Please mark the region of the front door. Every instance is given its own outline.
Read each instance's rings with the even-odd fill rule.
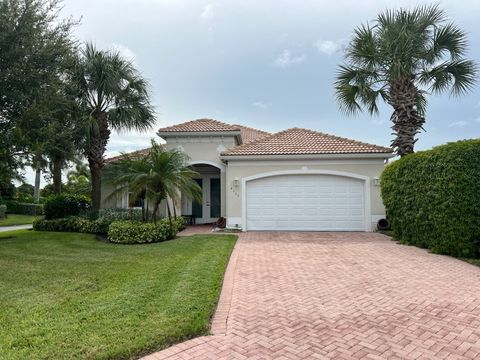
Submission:
[[[214,223],[220,216],[221,197],[220,182],[220,177],[213,175],[203,175],[202,177],[195,180],[202,189],[202,201],[200,202],[193,201],[191,205],[192,207],[192,214],[196,219],[196,224]]]

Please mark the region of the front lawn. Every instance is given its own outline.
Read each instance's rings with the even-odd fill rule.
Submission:
[[[11,214],[7,214],[7,217],[3,219],[0,219],[0,227],[3,226],[10,226],[19,225],[32,224],[33,222],[36,218],[36,216],[30,215]]]
[[[217,301],[225,268],[236,238],[234,235],[197,235],[155,244],[141,245],[116,245],[95,240],[95,236],[86,234],[16,231],[0,233],[0,354],[7,359],[132,359],[165,347],[171,344],[209,332],[209,322]]]

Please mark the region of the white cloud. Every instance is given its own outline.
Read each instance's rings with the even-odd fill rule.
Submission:
[[[317,49],[319,52],[327,55],[330,56],[341,51],[345,48],[345,42],[342,38],[341,40],[334,41],[330,40],[320,40],[316,42],[313,44]]]
[[[273,65],[277,67],[284,68],[288,67],[294,64],[298,64],[304,61],[306,57],[303,55],[297,56],[293,56],[290,51],[286,49],[277,57],[273,63]]]
[[[261,110],[265,110],[270,107],[270,104],[262,101],[254,101],[252,105],[257,108]]]
[[[464,128],[468,123],[469,122],[462,120],[458,120],[460,121],[455,121],[450,123],[448,126],[451,127]]]
[[[202,22],[205,23],[209,23],[214,20],[215,14],[214,5],[211,3],[209,3],[205,5],[202,12],[200,16]]]
[[[136,55],[131,49],[124,45],[114,43],[113,45],[112,43],[112,49],[115,51],[119,52],[122,57],[131,62],[135,64],[136,64]]]

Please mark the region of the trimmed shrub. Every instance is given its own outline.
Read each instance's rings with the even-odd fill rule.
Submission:
[[[7,208],[6,205],[0,205],[0,219],[6,218],[5,217]]]
[[[50,220],[42,219],[38,219],[34,220],[33,225],[33,229],[37,231],[41,231],[64,232],[80,232],[80,227],[79,222],[85,219],[81,219],[77,217],[70,217],[68,218],[54,219]]]
[[[174,238],[179,230],[184,227],[184,220],[181,216],[172,220],[172,227],[170,224],[169,219],[165,218],[157,221],[157,224],[151,223],[143,223],[135,221],[115,221],[110,225],[108,233],[108,239],[112,242],[126,244],[138,244],[155,242],[159,242]]]
[[[31,215],[35,216],[42,215],[44,210],[42,204],[25,203],[21,203],[14,200],[4,200],[4,203],[7,207],[7,211],[6,209],[7,214],[14,214]]]
[[[123,220],[142,221],[142,209],[125,209],[119,208],[117,209],[102,209],[98,211],[98,218],[107,220],[111,222],[119,220]]]
[[[381,176],[381,190],[388,217],[392,224],[394,237],[401,242],[427,248],[434,252],[460,257],[480,257],[480,140],[465,140],[436,147],[431,150],[409,155],[387,166]]]
[[[60,194],[49,197],[44,204],[44,211],[46,220],[64,218],[78,215],[83,212],[89,210],[91,206],[90,200],[86,197],[82,195],[70,194]]]
[[[107,235],[110,222],[106,222],[99,219],[95,220],[91,220],[79,217],[73,216],[68,218],[52,219],[49,220],[45,219],[38,219],[34,221],[33,225],[33,229],[37,231],[71,232],[92,233],[92,234]]]

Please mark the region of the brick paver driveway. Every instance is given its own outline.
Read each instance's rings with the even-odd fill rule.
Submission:
[[[213,321],[212,336],[197,338],[151,355],[149,359],[343,359],[480,359],[480,268],[452,258],[430,254],[421,249],[396,244],[383,235],[363,233],[266,233],[252,232],[240,235],[227,271],[219,307]]]

